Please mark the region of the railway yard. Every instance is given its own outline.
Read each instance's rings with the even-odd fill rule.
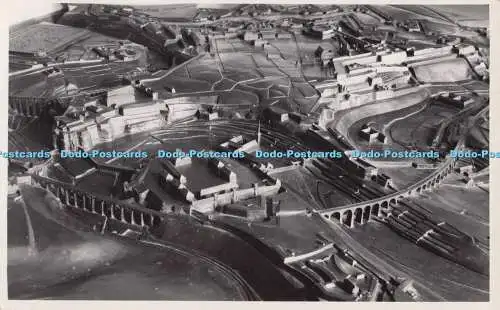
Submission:
[[[9,159],[8,230],[8,291],[10,299],[358,301],[489,301],[489,157],[466,158],[449,155],[489,149],[489,44],[488,11],[483,5],[457,6],[457,11],[445,6],[387,5],[310,5],[238,4],[212,8],[194,4],[153,6],[66,4],[49,19],[18,27],[9,34],[9,148],[3,156]],[[13,154],[42,151],[50,158],[16,158]],[[112,156],[90,156],[81,154],[116,154]]]

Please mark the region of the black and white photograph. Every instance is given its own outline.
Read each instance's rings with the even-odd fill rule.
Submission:
[[[219,4],[187,2],[124,3],[48,3],[47,11],[10,23],[8,31],[8,118],[8,142],[0,152],[3,161],[8,162],[6,194],[6,285],[9,300],[231,301],[490,302],[490,162],[500,158],[500,149],[490,149],[490,15],[488,3],[408,4],[273,2]]]

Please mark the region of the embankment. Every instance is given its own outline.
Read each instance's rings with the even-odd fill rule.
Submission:
[[[400,96],[396,96],[391,99],[379,101],[364,105],[348,110],[342,111],[338,118],[328,125],[330,126],[328,127],[337,129],[341,134],[348,138],[350,143],[355,145],[348,137],[348,132],[350,127],[357,122],[364,119],[378,115],[383,114],[410,107],[424,100],[428,95],[426,88],[422,87],[414,92]]]

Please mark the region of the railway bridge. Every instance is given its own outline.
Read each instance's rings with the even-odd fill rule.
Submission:
[[[318,212],[323,217],[328,220],[339,222],[351,228],[356,224],[365,224],[373,218],[377,218],[381,219],[386,217],[390,211],[392,207],[396,205],[401,200],[408,197],[415,196],[423,192],[432,190],[439,186],[446,176],[453,172],[457,162],[457,158],[447,157],[444,163],[437,169],[428,176],[406,188],[391,194],[371,200],[345,206],[323,210]],[[489,106],[487,106],[473,116],[473,118],[468,122],[468,126],[467,133],[475,122],[484,116],[489,110]],[[466,135],[464,134],[457,144],[455,150],[459,151],[464,148]]]
[[[35,117],[40,115],[45,110],[47,106],[52,105],[56,103],[63,107],[67,107],[71,101],[77,98],[83,98],[88,97],[90,98],[105,94],[107,90],[99,89],[100,90],[81,91],[75,94],[59,96],[55,97],[40,97],[18,96],[8,96],[8,103],[10,108],[15,111],[19,114],[29,117]]]
[[[40,186],[53,194],[65,205],[82,211],[88,213],[99,215],[106,219],[118,221],[127,226],[138,229],[151,227],[161,222],[163,217],[162,213],[152,210],[136,206],[96,194],[91,194],[78,190],[71,185],[52,179],[40,176],[35,174],[31,174],[31,184]]]
[[[317,212],[326,219],[339,222],[349,227],[354,227],[355,224],[361,225],[366,223],[373,218],[382,218],[386,217],[391,207],[397,204],[401,200],[408,197],[417,195],[423,192],[432,190],[439,186],[446,176],[453,172],[456,164],[456,159],[452,158],[447,158],[442,166],[434,171],[430,175],[410,186],[404,189],[388,195],[371,200],[349,205],[324,210]]]
[[[39,116],[48,104],[49,100],[47,98],[31,97],[25,97],[9,96],[8,101],[10,108],[14,110],[19,114],[26,116]]]

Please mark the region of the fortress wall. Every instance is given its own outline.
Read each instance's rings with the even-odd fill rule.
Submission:
[[[269,186],[263,186],[256,189],[256,196],[267,195],[273,195],[277,194],[281,186],[281,181],[280,183],[278,179],[277,182],[275,185]]]
[[[236,191],[236,196],[235,196],[238,201],[247,199],[251,198],[255,196],[255,189],[253,188],[246,188],[248,189],[243,189]]]
[[[357,60],[352,62],[356,62],[359,61],[362,59],[372,56],[372,54],[371,52],[367,52],[367,53],[351,56],[344,56],[336,58],[333,59],[334,62],[338,62],[355,60],[355,59]]]
[[[225,183],[217,185],[210,187],[204,188],[200,191],[200,195],[202,196],[206,196],[215,194],[222,191],[227,191],[238,187],[238,185],[233,183],[227,182],[229,183]]]
[[[221,194],[215,196],[215,201],[216,205],[227,205],[232,203],[233,201],[234,194],[231,192],[227,193]]]
[[[206,198],[198,200],[192,201],[191,208],[199,212],[206,213],[214,212],[216,206],[222,206],[231,204],[235,202],[263,195],[272,195],[277,194],[281,186],[281,181],[276,180],[276,184],[267,186],[260,186],[255,188],[251,188],[239,190],[235,190],[227,193],[221,194]]]
[[[215,205],[215,197],[210,197],[201,200],[197,200],[193,201],[191,205],[191,209],[195,210],[202,213],[209,213],[214,211]]]
[[[397,52],[381,56],[381,62],[386,65],[393,65],[400,64],[406,60],[407,58],[406,52],[404,51],[400,52]]]
[[[376,97],[375,92],[368,92],[364,94],[355,94],[350,96],[348,100],[345,100],[341,101],[338,107],[338,110],[344,110],[360,106],[376,100]]]
[[[91,145],[93,146],[101,142],[101,138],[98,131],[97,126],[96,124],[91,124],[87,129],[87,131],[91,141]]]
[[[407,63],[411,63],[421,61],[434,59],[438,59],[442,57],[451,56],[458,57],[456,56],[458,55],[447,52],[436,52],[434,53],[417,55],[410,57],[408,57],[406,61]]]
[[[453,55],[447,55],[440,57],[428,59],[427,58],[421,61],[416,61],[408,64],[409,67],[416,67],[418,66],[430,64],[437,63],[448,60],[455,59],[457,58],[457,55],[451,54]]]
[[[453,46],[449,45],[450,46],[445,46],[437,48],[428,48],[419,50],[415,50],[414,53],[415,56],[420,55],[430,55],[434,54],[435,55],[439,54],[441,55],[448,54],[452,52]]]
[[[369,77],[373,77],[375,74],[374,72],[370,71],[357,75],[351,75],[347,77],[343,82],[339,81],[339,83],[346,85],[351,85],[355,84],[366,83]]]
[[[384,90],[375,92],[371,91],[363,94],[352,94],[349,99],[341,102],[338,108],[340,110],[344,110],[364,105],[375,101],[379,101],[391,99],[395,97],[400,96],[414,92],[418,90],[418,88],[410,87],[412,88],[407,88],[394,91],[392,90]]]
[[[403,66],[379,66],[377,67],[373,67],[376,69],[377,73],[388,72],[404,72],[408,71],[408,68]]]
[[[124,117],[114,117],[116,118],[111,118],[108,122],[110,130],[112,133],[112,137],[116,138],[117,137],[124,132],[125,124],[125,122]]]
[[[407,85],[411,77],[411,75],[409,74],[407,75],[405,75],[401,76],[389,81],[389,84],[400,84]]]
[[[94,141],[93,141],[91,136],[89,132],[85,130],[81,132],[82,141],[83,147],[85,150],[90,149],[94,146]]]
[[[147,121],[143,120],[140,122],[135,123],[131,124],[127,122],[127,124],[132,127],[130,127],[131,131],[131,133],[138,133],[154,129],[154,128],[158,128],[162,124],[162,120],[157,117],[154,117]]]
[[[168,121],[173,121],[189,117],[194,116],[196,113],[200,108],[200,104],[180,103],[178,104],[168,104],[169,111],[168,116]]]
[[[367,74],[365,73],[373,72],[373,68],[371,67],[360,67],[362,68],[350,69],[349,73],[351,76],[354,75]]]
[[[375,55],[376,56],[371,56],[360,58],[349,60],[343,62],[343,65],[347,65],[355,63],[362,64],[368,64],[375,63],[377,60],[377,56]]]
[[[139,124],[144,123],[152,122],[160,120],[160,115],[159,113],[155,114],[147,113],[146,114],[136,115],[132,117],[133,116],[124,116],[124,121],[127,125],[131,126]]]

